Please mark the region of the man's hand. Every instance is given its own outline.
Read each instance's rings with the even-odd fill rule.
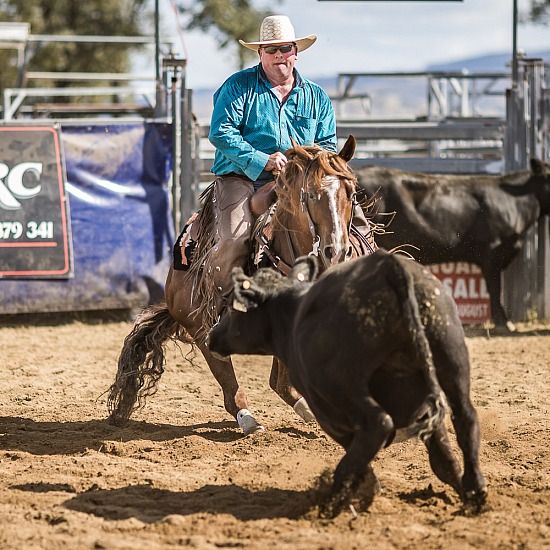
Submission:
[[[267,171],[277,171],[277,172],[281,171],[284,166],[287,162],[287,159],[284,154],[280,152],[277,152],[270,155],[264,169]]]

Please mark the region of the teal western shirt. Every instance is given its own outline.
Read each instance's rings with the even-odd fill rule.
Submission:
[[[277,151],[284,152],[292,146],[291,137],[300,145],[318,145],[328,150],[337,151],[335,115],[330,99],[320,86],[304,78],[295,70],[295,85],[285,102],[281,103],[272,90],[272,86],[260,65],[241,71],[229,77],[215,93],[209,139],[216,149],[212,172],[216,175],[234,173],[245,176],[260,185],[273,179],[272,174],[263,170],[268,160],[269,155]]]

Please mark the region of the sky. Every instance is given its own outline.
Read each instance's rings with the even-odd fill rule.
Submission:
[[[296,66],[304,76],[314,80],[318,77],[328,77],[347,72],[423,71],[429,65],[485,55],[512,52],[513,34],[513,0],[414,1],[292,0],[256,0],[255,6],[269,9],[274,14],[288,15],[293,23],[297,38],[315,33],[319,39],[313,46],[299,55]],[[175,37],[179,55],[187,58],[186,82],[189,89],[216,88],[239,67],[235,50],[242,47],[238,43],[231,49],[221,50],[213,38],[201,32],[179,31],[171,0],[159,0],[162,34]],[[517,47],[528,55],[550,49],[550,26],[520,24],[517,33]],[[518,12],[526,11],[530,0],[518,0]]]

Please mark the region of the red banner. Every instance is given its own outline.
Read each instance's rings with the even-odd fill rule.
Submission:
[[[438,264],[429,266],[432,272],[441,280],[443,284],[455,300],[460,318],[465,323],[482,323],[490,319],[491,314],[490,307],[490,302],[485,280],[479,267],[473,264],[462,262],[450,262],[452,263]]]

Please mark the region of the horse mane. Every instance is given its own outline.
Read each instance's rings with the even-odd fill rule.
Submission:
[[[277,207],[273,218],[275,223],[282,227],[288,228],[290,222],[298,213],[301,206],[301,194],[303,187],[304,179],[307,179],[307,189],[321,189],[323,185],[323,178],[329,175],[340,176],[344,181],[350,195],[356,191],[357,182],[356,177],[349,167],[346,161],[337,154],[317,146],[303,146],[297,149],[292,148],[285,152],[288,161],[277,179],[276,189],[277,195]]]

